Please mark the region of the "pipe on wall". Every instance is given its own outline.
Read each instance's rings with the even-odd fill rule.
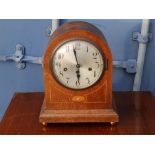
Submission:
[[[138,55],[137,60],[137,73],[135,75],[133,87],[133,91],[139,91],[141,87],[141,83],[143,71],[144,62],[145,60],[145,56],[147,45],[147,43],[143,44],[145,43],[139,43]],[[142,24],[141,31],[141,35],[143,36],[147,36],[149,31],[150,20],[148,19],[143,19]]]
[[[60,24],[60,20],[58,19],[52,19],[52,33],[51,34],[58,28]]]

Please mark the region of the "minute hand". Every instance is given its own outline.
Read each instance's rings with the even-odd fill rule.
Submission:
[[[76,51],[77,50],[73,49],[75,58],[76,60],[77,65],[79,65],[76,53]]]
[[[78,62],[77,58],[76,51],[74,48],[73,50],[76,61],[77,65],[76,64],[77,71],[76,71],[78,82],[80,85],[80,80],[79,82],[80,76],[80,70],[79,72],[80,64]]]

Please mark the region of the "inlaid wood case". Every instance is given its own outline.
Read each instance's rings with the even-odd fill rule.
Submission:
[[[68,22],[59,27],[52,35],[45,53],[43,60],[44,79],[45,95],[44,100],[40,114],[39,120],[42,124],[53,123],[63,123],[70,122],[68,123],[85,122],[112,122],[110,123],[118,122],[119,117],[116,112],[116,108],[112,100],[112,56],[109,48],[104,36],[99,29],[92,25],[86,22]],[[82,60],[88,62],[85,66],[85,63],[82,64]],[[92,55],[96,49],[96,56]],[[95,73],[99,73],[97,78]],[[71,82],[67,81],[67,78],[70,79]],[[59,56],[62,51],[63,55]],[[70,78],[65,76],[70,75]],[[80,58],[77,59],[78,55]],[[66,47],[66,51],[64,50]],[[69,54],[65,53],[69,52]],[[71,64],[70,62],[74,62]],[[90,66],[87,68],[86,66]]]

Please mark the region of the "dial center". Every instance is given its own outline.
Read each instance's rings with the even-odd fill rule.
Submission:
[[[77,64],[76,67],[79,68],[80,68],[80,64]]]

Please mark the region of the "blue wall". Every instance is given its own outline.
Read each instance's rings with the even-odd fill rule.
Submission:
[[[26,48],[26,54],[33,56],[42,56],[45,50],[48,43],[49,38],[46,34],[46,28],[51,24],[51,20],[0,20],[0,55],[10,55],[14,53],[16,44],[19,43],[23,44]],[[42,65],[28,64],[25,70],[18,70],[15,66],[15,62],[0,62],[0,117],[1,119],[12,97],[15,92],[25,92],[44,91],[43,80],[43,74]],[[113,60],[124,60],[137,58],[138,43],[132,40],[132,32],[140,31],[141,27],[141,20],[83,20],[89,22],[97,26],[104,34],[108,42],[112,52]],[[146,55],[146,62],[144,66],[144,75],[142,81],[142,90],[150,90],[155,96],[155,85],[154,81],[155,69],[155,53],[154,51],[155,47],[155,43],[153,39],[149,44],[148,49]],[[134,74],[129,74],[122,69],[113,68],[113,91],[121,91],[132,90]],[[150,32],[154,35],[155,29],[155,21],[152,19]],[[71,20],[61,20],[61,24],[66,22]]]

